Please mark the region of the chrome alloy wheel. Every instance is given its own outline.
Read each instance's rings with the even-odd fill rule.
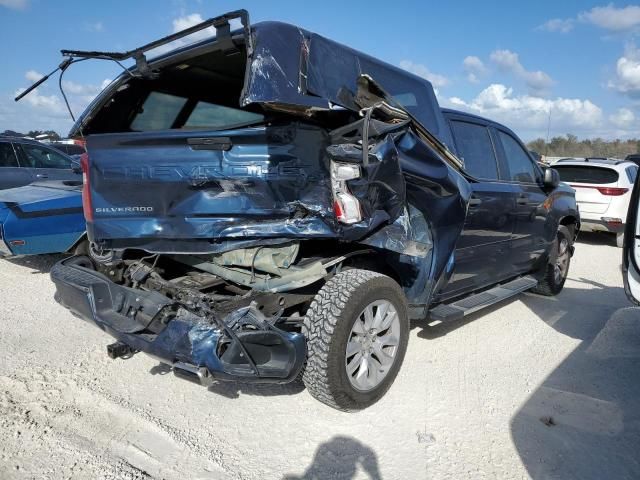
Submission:
[[[381,383],[393,365],[395,360],[400,338],[400,321],[397,313],[392,303],[386,300],[377,300],[367,305],[356,319],[350,333],[346,347],[345,358],[346,372],[352,386],[359,391],[370,391]]]

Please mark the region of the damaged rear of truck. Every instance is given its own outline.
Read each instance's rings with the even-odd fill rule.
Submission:
[[[57,301],[80,317],[95,324],[118,341],[107,348],[113,359],[144,352],[173,367],[175,374],[205,385],[222,380],[286,383],[301,376],[312,395],[324,403],[343,410],[363,409],[382,397],[397,375],[407,346],[410,319],[425,319],[433,294],[446,283],[452,254],[465,220],[470,190],[458,159],[450,152],[451,138],[430,82],[295,26],[271,21],[250,26],[247,12],[240,11],[205,22],[189,31],[216,28],[211,38],[147,61],[147,51],[177,38],[173,36],[125,54],[67,51],[68,58],[134,59],[136,63],[100,94],[77,121],[71,135],[86,137],[88,154],[81,159],[84,176],[83,204],[91,247],[89,255],[66,258],[51,270]],[[229,23],[240,19],[243,27],[233,31]]]

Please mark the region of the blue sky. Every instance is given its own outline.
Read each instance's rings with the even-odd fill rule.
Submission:
[[[436,87],[440,104],[470,111],[501,121],[528,140],[547,134],[547,119],[551,111],[551,136],[572,133],[582,137],[640,137],[640,50],[636,44],[640,28],[640,5],[583,1],[483,2],[481,9],[475,1],[439,2],[404,0],[365,3],[325,0],[317,2],[247,0],[243,2],[183,0],[112,0],[108,2],[24,0],[0,0],[0,51],[5,60],[0,82],[0,130],[54,129],[66,134],[71,124],[57,89],[57,77],[17,104],[12,100],[17,90],[55,67],[61,60],[59,49],[123,50],[135,47],[202,19],[242,7],[249,10],[253,21],[278,20],[294,23],[429,78]],[[120,72],[111,64],[94,60],[74,66],[65,75],[67,90],[74,110],[79,113],[93,96]]]

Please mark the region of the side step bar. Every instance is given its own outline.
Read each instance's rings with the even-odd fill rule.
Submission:
[[[536,286],[538,282],[533,277],[525,276],[495,287],[483,292],[461,299],[449,304],[441,304],[430,310],[428,318],[431,320],[445,322],[458,320],[472,313],[502,301],[532,288]]]

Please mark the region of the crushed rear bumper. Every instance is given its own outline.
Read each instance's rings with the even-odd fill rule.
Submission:
[[[72,257],[55,264],[50,274],[56,286],[55,300],[80,318],[95,325],[125,345],[133,352],[144,352],[164,363],[172,366],[176,375],[206,385],[216,380],[236,380],[247,382],[287,383],[295,379],[302,368],[306,355],[306,343],[302,334],[283,331],[266,322],[253,322],[262,328],[235,331],[222,320],[202,318],[177,307],[174,302],[160,293],[130,288],[119,285],[100,273],[77,264],[77,257]],[[251,315],[250,307],[246,307],[240,311],[232,312],[229,317]]]

